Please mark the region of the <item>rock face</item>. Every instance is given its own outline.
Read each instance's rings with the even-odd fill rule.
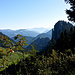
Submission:
[[[52,36],[55,41],[60,37],[61,32],[65,30],[66,28],[67,32],[69,32],[71,27],[73,27],[73,25],[71,23],[63,21],[59,21],[54,25],[54,29],[52,31]]]

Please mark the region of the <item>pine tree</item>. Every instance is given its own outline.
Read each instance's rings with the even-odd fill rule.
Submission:
[[[55,48],[54,45],[55,47],[55,42],[53,38],[52,38],[50,42],[50,46],[52,50],[53,49]]]
[[[74,26],[74,31],[72,33],[71,42],[70,40],[71,45],[71,49],[72,49],[74,53],[75,43],[75,28]]]
[[[57,39],[55,46],[56,51],[57,50],[61,50],[59,51],[64,52],[64,46],[65,48],[64,43],[65,38],[64,40],[65,36],[64,38],[64,32],[62,31],[60,35],[60,37],[61,38]]]
[[[64,49],[68,49],[69,47],[69,39],[68,34],[66,29],[65,28],[64,35]]]

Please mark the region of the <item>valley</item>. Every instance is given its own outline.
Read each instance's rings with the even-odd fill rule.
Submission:
[[[27,63],[27,65],[25,69],[27,69],[29,67],[28,64],[30,65],[32,65],[33,62],[33,65],[35,65],[36,66],[36,64],[38,64],[38,66],[40,67],[39,62],[40,62],[41,65],[43,65],[44,68],[44,64],[45,64],[45,66],[47,67],[46,64],[47,63],[47,65],[48,65],[48,62],[46,62],[48,60],[50,62],[50,61],[53,61],[52,64],[50,63],[52,66],[53,62],[55,62],[55,65],[56,65],[56,63],[58,61],[57,59],[61,60],[58,63],[60,63],[62,60],[60,55],[62,55],[63,58],[64,58],[64,55],[66,56],[65,59],[62,59],[66,61],[66,63],[63,61],[63,63],[65,63],[66,64],[69,59],[69,58],[67,59],[67,56],[68,56],[68,50],[70,53],[69,53],[70,56],[72,54],[73,57],[70,57],[71,59],[74,58],[74,54],[73,53],[75,52],[75,50],[73,49],[74,48],[74,43],[73,46],[71,47],[71,44],[69,42],[72,42],[70,41],[71,39],[70,39],[71,37],[69,35],[73,35],[75,33],[71,34],[72,33],[72,27],[74,31],[74,26],[71,23],[65,21],[59,21],[54,25],[54,28],[46,32],[43,33],[34,33],[33,31],[28,31],[23,29],[23,30],[22,29],[21,30],[14,31],[13,30],[12,31],[7,29],[7,30],[0,30],[0,70],[2,74],[4,72],[4,70],[7,70],[11,74],[9,71],[9,67],[12,67],[12,70],[13,68],[16,68],[18,67],[22,69],[21,67],[23,66],[20,67],[19,63],[22,64],[24,63],[24,65]],[[69,45],[67,44],[66,41],[69,43]],[[62,52],[62,54],[59,54],[60,52]],[[47,57],[49,57],[50,58],[50,60]],[[28,70],[25,71],[27,73]],[[17,71],[18,69],[14,70]],[[53,69],[53,67],[50,66]],[[31,69],[28,69],[32,71]],[[27,35],[25,35],[27,33]],[[62,54],[64,54],[63,56]],[[46,58],[48,59],[46,60]],[[33,60],[35,60],[35,62]],[[46,61],[44,61],[45,59]],[[70,61],[72,63],[72,61]],[[29,63],[27,63],[28,61]],[[43,62],[45,62],[45,63],[43,63]],[[43,63],[43,64],[41,64],[41,63]],[[36,68],[34,67],[34,69]],[[62,35],[63,32],[63,35]],[[67,40],[66,37],[67,37]],[[61,51],[58,51],[61,50]],[[42,57],[45,56],[45,57]],[[36,61],[39,60],[39,61]],[[28,33],[30,33],[28,34]],[[11,36],[11,35],[13,35]],[[64,38],[64,40],[63,39]],[[68,40],[69,39],[69,41]],[[57,40],[59,40],[57,41]],[[63,43],[63,42],[65,42]],[[64,46],[64,45],[66,45]],[[58,49],[60,49],[58,50]],[[65,49],[67,49],[65,50]],[[37,57],[37,56],[39,56]],[[40,59],[42,59],[40,60]],[[41,61],[41,60],[43,60]],[[25,62],[25,61],[27,61]],[[30,63],[30,62],[32,62]],[[69,65],[69,63],[68,64]],[[25,70],[23,69],[23,70]],[[71,32],[71,33],[70,33]],[[34,33],[34,34],[33,33]],[[33,35],[32,34],[33,34]],[[67,36],[68,36],[68,37]],[[74,37],[74,36],[73,36]],[[68,38],[69,37],[69,38]],[[65,39],[66,39],[66,40]],[[65,40],[65,41],[64,40]],[[70,48],[71,48],[71,49]],[[65,53],[66,52],[66,53]],[[59,55],[59,56],[58,56]],[[35,60],[36,59],[36,60]],[[43,61],[43,62],[42,62]],[[56,61],[56,62],[55,61]],[[58,65],[59,66],[59,65]],[[63,65],[62,65],[63,66]],[[28,67],[27,66],[28,66]],[[49,66],[48,66],[49,67]],[[68,66],[67,66],[68,67]],[[24,68],[24,67],[23,68]],[[60,68],[61,68],[61,67]],[[53,71],[53,70],[52,70]],[[74,72],[74,71],[73,71]],[[56,73],[56,72],[55,72]],[[58,73],[59,73],[59,72]]]

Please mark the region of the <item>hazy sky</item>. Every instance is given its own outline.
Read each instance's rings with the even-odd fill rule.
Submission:
[[[68,7],[69,10],[69,5],[64,2],[64,0],[0,0],[0,29],[22,29],[38,27],[53,28],[55,23],[59,20],[61,20],[68,21],[67,16],[65,12],[65,11]]]

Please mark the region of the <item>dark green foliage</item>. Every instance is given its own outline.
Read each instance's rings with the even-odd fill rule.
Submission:
[[[60,50],[61,50],[61,53],[63,49],[64,51],[64,44],[65,40],[64,42],[65,39],[63,31],[60,35],[60,37],[61,38],[57,39],[55,47],[56,51],[57,49]]]
[[[75,32],[73,27],[72,26],[69,32],[67,32],[66,28],[63,33],[62,31],[60,35],[60,38],[56,39],[58,40],[56,41],[54,46],[53,46],[55,50],[59,50],[61,52],[65,52],[66,49],[72,49],[72,50],[74,54],[75,42]]]
[[[68,34],[66,28],[64,32],[64,38],[65,36],[64,41],[64,48],[67,49],[69,48],[69,39]]]
[[[28,58],[23,59],[16,65],[14,65],[14,64],[10,66],[6,69],[4,71],[0,72],[1,74],[5,74],[5,71],[7,75],[64,75],[62,74],[67,75],[74,75],[75,73],[75,57],[74,50],[75,52],[74,46],[75,48],[74,43],[73,44],[72,42],[73,46],[70,45],[71,41],[73,41],[75,36],[74,35],[75,33],[74,28],[73,30],[71,27],[70,32],[67,33],[67,32],[66,28],[63,33],[63,30],[61,34],[60,33],[60,37],[55,43],[52,37],[52,39],[50,43],[51,47],[50,48],[51,51],[47,52],[47,55],[46,52],[43,53],[39,55],[40,54],[35,54],[36,52],[34,47],[32,45],[32,49],[33,49],[30,55],[31,56],[26,57]],[[56,48],[54,51],[53,48]],[[68,49],[70,48],[72,47],[72,49]],[[71,34],[71,38],[70,36]],[[42,40],[44,40],[43,38]]]
[[[74,54],[75,52],[74,50],[75,46],[75,31],[74,29],[71,33],[71,38],[70,43],[71,49],[73,49]]]
[[[54,48],[55,44],[55,40],[54,42],[53,37],[50,42],[50,45],[51,49],[54,49],[55,47]]]
[[[57,48],[55,49],[61,50],[62,53],[63,51],[64,50],[69,48],[69,39],[68,34],[66,28],[65,31],[60,34],[60,38],[58,39],[57,39],[55,47]]]
[[[31,75],[64,75],[62,74],[67,75],[65,74],[70,75],[74,75],[75,73],[75,54],[71,54],[69,57],[67,54],[63,53],[62,52],[58,53],[54,50],[52,50],[52,55],[51,53],[49,57],[47,57],[43,55],[36,55],[27,57],[25,60],[23,60],[26,66],[26,68],[22,62],[20,62],[16,65],[13,65],[9,66],[6,70],[7,75],[28,75],[26,74]],[[6,71],[2,71],[4,72],[0,72],[1,74]]]
[[[69,10],[67,8],[66,13],[67,15],[68,13],[68,19],[71,21],[75,22],[75,0],[65,0],[65,2],[70,4],[71,6]]]
[[[9,47],[11,47],[15,42],[7,36],[0,32],[0,38],[1,36],[0,41],[0,47],[4,47],[4,48],[8,46]],[[4,38],[5,38],[5,39],[4,40]],[[9,45],[9,43],[10,43],[10,44]]]
[[[52,49],[55,49],[55,41],[53,40],[53,36],[49,43],[50,44],[44,52],[44,55],[48,56],[48,55],[52,53]]]

